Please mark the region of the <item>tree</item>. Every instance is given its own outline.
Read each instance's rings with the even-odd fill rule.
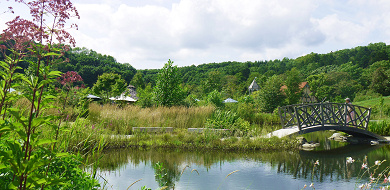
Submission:
[[[260,109],[265,112],[273,112],[275,108],[276,108],[282,104],[285,97],[282,95],[281,90],[282,82],[279,76],[275,75],[274,75],[268,79],[264,85],[259,91],[259,95],[258,100],[261,108]]]
[[[153,97],[153,90],[150,84],[149,84],[143,89],[136,90],[138,91],[138,95],[139,99],[138,98],[137,104],[144,108],[153,106],[152,95]]]
[[[119,74],[111,73],[103,73],[105,74],[99,76],[97,81],[94,85],[92,91],[96,94],[107,100],[108,98],[120,95],[122,93],[125,91],[127,85],[124,79],[123,80]]]
[[[157,78],[156,85],[153,90],[153,98],[157,105],[165,106],[169,106],[180,105],[183,101],[185,97],[185,94],[180,85],[181,83],[181,78],[178,72],[177,67],[178,66],[173,66],[173,62],[169,59],[168,61],[160,71]]]
[[[221,80],[222,82],[222,76],[220,72],[218,71],[212,71],[208,73],[208,78],[204,81],[202,85],[203,93],[206,94],[207,94],[215,90],[220,91],[221,91],[222,87]]]
[[[130,83],[130,84],[134,85],[137,89],[144,89],[145,87],[145,83],[144,81],[142,72],[138,71],[134,76]]]
[[[300,72],[295,68],[294,68],[290,71],[286,72],[286,75],[285,84],[287,88],[283,90],[286,95],[286,100],[288,105],[290,105],[298,103],[301,96],[301,89],[299,88],[300,84],[302,81],[300,76],[301,76]]]
[[[384,96],[386,96],[390,95],[390,83],[389,78],[387,74],[385,69],[382,67],[380,67],[376,69],[372,74],[371,84],[370,84],[369,88],[375,92],[379,93]]]

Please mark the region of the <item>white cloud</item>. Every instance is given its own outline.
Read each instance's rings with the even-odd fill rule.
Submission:
[[[363,0],[346,2],[333,0],[329,1],[321,0],[314,1],[310,0],[260,0],[256,1],[250,0],[141,0],[117,0],[113,1],[105,0],[88,0],[74,2],[82,18],[76,21],[79,26],[79,31],[72,31],[78,46],[89,48],[101,53],[111,55],[121,62],[128,62],[137,69],[154,68],[160,68],[169,58],[180,66],[213,62],[230,61],[250,61],[270,59],[294,58],[310,52],[324,53],[344,48],[381,41],[388,42],[390,31],[390,15],[387,11],[390,7],[389,1],[377,1]]]

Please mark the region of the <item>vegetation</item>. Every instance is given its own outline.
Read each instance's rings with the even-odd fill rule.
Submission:
[[[181,80],[176,66],[173,66],[173,63],[170,59],[164,66],[159,73],[156,83],[156,85],[153,90],[153,97],[156,105],[161,106],[174,106],[181,105],[185,97],[184,91],[181,88],[180,83],[181,85]]]
[[[126,87],[126,81],[121,78],[121,75],[113,73],[105,73],[99,76],[97,81],[94,85],[92,89],[93,92],[106,100],[106,101],[111,97],[119,96],[121,93],[125,91]]]
[[[265,134],[279,128],[279,119],[276,112],[278,106],[298,103],[301,96],[300,83],[308,80],[312,93],[320,100],[342,102],[347,97],[354,99],[356,104],[372,108],[372,119],[382,121],[370,123],[369,130],[382,135],[390,135],[390,82],[390,47],[383,43],[379,43],[323,54],[312,53],[298,58],[269,61],[214,63],[178,68],[170,59],[161,70],[136,70],[129,64],[119,64],[113,57],[99,54],[84,48],[71,48],[63,43],[74,44],[74,40],[64,29],[67,19],[72,16],[78,17],[77,11],[69,1],[52,1],[52,5],[39,1],[30,5],[32,15],[37,23],[19,18],[7,23],[9,28],[1,36],[0,45],[3,50],[0,59],[0,174],[0,188],[18,189],[99,188],[96,178],[97,163],[92,163],[92,169],[89,174],[79,166],[88,162],[80,153],[91,152],[92,156],[98,158],[102,149],[121,147],[181,149],[256,150],[268,151],[297,149],[297,144],[294,139],[260,138]],[[128,82],[137,87],[139,99],[135,105],[125,105],[105,104],[110,97],[117,96],[125,91]],[[173,133],[159,134],[138,133],[132,130],[133,127],[174,127]],[[247,94],[247,88],[254,78],[262,89],[251,94]],[[93,93],[104,98],[103,102],[95,103],[85,98],[88,93]],[[190,133],[187,128],[208,128],[202,133]],[[224,99],[229,97],[237,99],[239,103],[223,103]],[[217,132],[213,129],[227,129],[223,132]],[[162,165],[156,165],[157,170],[162,171]],[[52,18],[54,23],[44,23]],[[43,14],[42,10],[46,11],[50,14]]]

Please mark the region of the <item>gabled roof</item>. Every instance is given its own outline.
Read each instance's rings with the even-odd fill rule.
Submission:
[[[299,84],[299,89],[302,89],[306,86],[310,87],[308,86],[308,82],[303,82]],[[286,87],[288,86],[284,85],[280,87],[282,88],[279,90],[283,91],[288,88]]]
[[[260,88],[258,84],[256,83],[255,79],[254,79],[248,88],[250,90],[251,89],[255,90],[259,90]]]

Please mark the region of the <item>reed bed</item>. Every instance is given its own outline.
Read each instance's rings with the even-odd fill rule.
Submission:
[[[131,134],[132,127],[170,127],[182,129],[191,128],[202,128],[207,119],[210,118],[213,113],[215,108],[211,106],[191,107],[190,108],[184,107],[165,107],[143,108],[136,106],[130,105],[123,108],[120,108],[115,105],[105,105],[91,104],[90,106],[88,120],[95,124],[102,124],[119,134]]]

